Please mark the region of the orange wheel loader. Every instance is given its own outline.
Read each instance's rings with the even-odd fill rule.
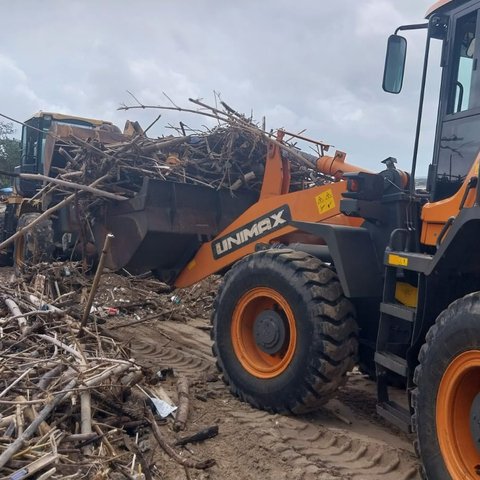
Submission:
[[[396,159],[387,157],[383,171],[377,174],[347,164],[342,153],[316,160],[318,170],[340,181],[291,192],[289,164],[277,142],[272,142],[266,155],[263,183],[259,194],[232,195],[201,186],[147,179],[134,199],[110,202],[94,228],[94,240],[100,249],[107,232],[116,235],[107,261],[111,269],[127,268],[130,272],[154,271],[157,276],[177,287],[187,287],[216,272],[223,275],[212,318],[213,351],[223,377],[234,395],[258,408],[281,413],[300,413],[319,407],[345,382],[347,373],[355,364],[377,381],[377,413],[402,429],[416,432],[416,444],[426,476],[432,480],[473,480],[480,476],[480,192],[478,186],[480,159],[480,41],[480,0],[440,0],[428,11],[426,23],[400,26],[389,39],[382,88],[397,95],[402,89],[407,43],[398,32],[423,29],[427,34],[413,160],[408,173],[396,169]],[[416,189],[415,177],[431,42],[442,43],[441,83],[435,144],[426,189]],[[391,400],[392,385],[403,386],[406,394],[402,405]]]

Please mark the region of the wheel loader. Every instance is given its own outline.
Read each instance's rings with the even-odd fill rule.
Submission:
[[[283,413],[302,413],[323,404],[343,382],[354,363],[377,380],[377,412],[398,427],[416,433],[416,447],[426,476],[432,480],[473,479],[480,476],[480,251],[476,234],[480,232],[480,190],[478,186],[480,159],[480,48],[475,43],[480,31],[480,1],[440,0],[428,11],[426,23],[400,26],[389,39],[383,81],[383,90],[397,95],[402,89],[407,43],[399,31],[426,30],[424,62],[412,166],[408,173],[397,170],[395,158],[384,159],[385,170],[378,174],[342,167],[339,157],[318,159],[319,170],[332,174],[342,171],[343,182],[288,194],[288,169],[278,163],[275,184],[266,176],[260,199],[213,240],[202,245],[174,282],[179,287],[198,281],[205,273],[229,266],[215,301],[212,331],[213,351],[223,377],[233,394],[257,408]],[[434,151],[426,189],[416,189],[415,177],[431,42],[441,42],[441,84]],[[403,406],[391,400],[392,385],[404,385],[406,396]],[[265,162],[275,161],[270,154]]]
[[[2,197],[0,223],[0,237],[4,240],[36,220],[45,209],[61,201],[64,197],[63,193],[52,192],[42,195],[38,193],[45,181],[34,179],[39,175],[55,177],[66,163],[65,156],[61,152],[68,149],[66,141],[73,137],[81,141],[96,141],[106,144],[122,140],[126,138],[112,122],[56,113],[40,111],[23,123],[21,143],[21,164],[15,168],[12,194]],[[14,263],[18,271],[25,264],[32,264],[44,261],[51,261],[56,253],[62,250],[65,258],[70,258],[79,233],[82,225],[74,205],[60,211],[59,215],[46,219],[33,231],[28,232],[12,244],[0,251],[0,264],[4,265]]]
[[[295,414],[310,411],[325,403],[346,380],[348,372],[356,365],[377,382],[377,412],[398,427],[416,433],[416,446],[429,480],[474,479],[480,475],[480,251],[476,234],[480,232],[480,191],[478,187],[480,160],[480,72],[476,40],[480,27],[480,1],[440,0],[428,11],[425,23],[400,26],[389,39],[382,88],[397,95],[402,89],[407,43],[398,32],[423,29],[426,33],[425,55],[412,163],[408,172],[398,169],[395,157],[385,158],[383,171],[376,174],[347,163],[343,152],[317,158],[318,170],[338,181],[297,191],[290,189],[290,165],[280,146],[282,134],[266,151],[262,188],[258,195],[247,192],[232,197],[228,191],[146,178],[135,198],[105,204],[91,238],[98,250],[108,232],[116,235],[107,259],[108,268],[138,273],[150,270],[165,281],[178,288],[189,286],[216,272],[223,275],[212,318],[213,351],[218,366],[232,393],[255,407],[274,412]],[[415,177],[431,42],[441,42],[441,84],[435,142],[426,189],[416,189]],[[402,405],[391,400],[392,386],[405,388],[405,401]]]

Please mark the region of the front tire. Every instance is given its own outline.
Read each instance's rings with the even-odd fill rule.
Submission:
[[[9,249],[4,249],[0,251],[0,267],[7,266],[11,266],[12,264],[12,258],[11,253],[7,250]],[[5,230],[5,218],[6,214],[5,211],[4,211],[0,213],[0,241],[2,242],[6,239]]]
[[[473,293],[452,303],[438,318],[427,334],[426,343],[421,349],[419,357],[420,363],[415,372],[416,390],[412,393],[415,412],[413,419],[418,441],[417,445],[424,467],[427,478],[432,479],[473,480],[479,478],[480,472],[480,293]]]
[[[346,379],[346,375],[355,365],[358,348],[357,329],[352,303],[345,298],[335,272],[317,259],[305,253],[282,249],[273,249],[255,253],[242,259],[226,274],[214,307],[212,336],[214,341],[213,352],[217,359],[217,364],[233,394],[257,408],[280,413],[300,413],[314,409],[325,403]]]
[[[27,268],[42,262],[51,262],[53,258],[54,248],[53,228],[51,219],[46,218],[33,227],[15,241],[14,248],[14,265],[16,274],[21,274]],[[24,214],[20,216],[17,226],[17,231],[29,225],[40,216],[40,213],[34,212]]]

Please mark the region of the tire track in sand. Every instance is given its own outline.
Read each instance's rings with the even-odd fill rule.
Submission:
[[[312,480],[327,470],[338,476],[355,480],[421,480],[418,468],[418,462],[414,455],[405,450],[395,448],[383,442],[342,429],[324,427],[304,419],[274,415],[254,410],[247,407],[231,412],[236,421],[250,429],[256,431],[263,444],[267,445],[283,459],[288,459],[294,468],[291,477],[301,480]]]
[[[229,416],[242,428],[254,433],[263,447],[270,452],[272,456],[288,466],[289,471],[285,475],[285,480],[331,480],[340,478],[355,480],[421,480],[416,457],[405,449],[395,447],[370,436],[344,429],[342,424],[325,426],[307,417],[291,417],[276,415],[254,409],[237,401],[231,401],[229,407],[221,408],[225,416]],[[198,378],[199,374],[210,373],[214,368],[214,360],[210,352],[210,341],[208,334],[193,327],[183,324],[163,322],[154,328],[146,326],[137,328],[129,341],[132,355],[142,363],[157,367],[169,367],[188,376]],[[221,393],[227,398],[231,398],[225,386]],[[378,426],[379,431],[386,428]]]

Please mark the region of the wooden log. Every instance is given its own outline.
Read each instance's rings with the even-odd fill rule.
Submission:
[[[95,376],[88,379],[83,382],[86,387],[91,387],[96,386],[111,377],[116,375],[120,375],[132,366],[128,364],[121,364],[116,366],[110,367],[106,369],[101,373]]]
[[[145,154],[149,154],[157,151],[166,150],[173,148],[179,145],[182,145],[187,142],[191,138],[188,136],[186,137],[177,137],[170,139],[166,140],[158,141],[147,146],[142,148],[142,150]]]
[[[96,433],[92,433],[88,434],[74,434],[68,435],[63,438],[62,442],[77,442],[94,441],[98,439],[99,435]]]
[[[60,456],[57,454],[52,453],[45,455],[32,462],[28,465],[12,473],[7,477],[10,479],[25,479],[30,477],[34,474],[43,469],[49,465],[57,461]],[[43,478],[49,478],[44,476],[43,476]],[[51,472],[51,470],[48,471]]]
[[[216,463],[214,459],[210,459],[199,461],[183,457],[175,451],[171,445],[164,439],[159,427],[156,423],[155,419],[152,412],[148,410],[147,416],[149,421],[152,428],[153,435],[162,449],[173,459],[179,464],[189,468],[200,469],[206,469],[212,467]]]
[[[194,434],[189,436],[183,437],[176,441],[175,444],[177,446],[183,446],[189,443],[199,442],[207,439],[212,438],[218,435],[219,429],[218,424],[210,427],[205,428]]]
[[[91,398],[91,394],[88,389],[80,392],[81,432],[82,434],[87,435],[92,433],[92,417]],[[92,445],[87,445],[82,448],[82,453],[87,456],[92,454],[93,450]],[[87,367],[86,363],[82,365],[82,370],[85,370]]]
[[[247,172],[249,173],[245,174],[244,178],[238,179],[231,185],[230,190],[235,191],[239,189],[242,186],[246,184],[250,181],[254,179],[255,179],[256,176],[254,172]]]
[[[24,430],[24,425],[25,425],[24,421],[23,412],[21,406],[22,405],[17,404],[16,407],[16,412],[15,419],[16,425],[17,437],[21,436]]]
[[[22,173],[18,175],[24,179],[28,180],[39,181],[44,181],[62,186],[70,189],[84,191],[92,194],[98,196],[118,201],[126,200],[129,198],[119,195],[115,194],[98,189],[91,186],[84,185],[64,180],[58,178],[54,178],[39,174],[34,174]]]
[[[26,318],[23,315],[20,309],[13,299],[9,298],[5,298],[4,301],[6,305],[12,314],[17,320],[21,333],[24,334],[26,329],[28,325]]]
[[[42,334],[37,334],[38,337],[53,344],[69,353],[73,355],[77,360],[82,361],[83,359],[82,355],[76,350],[67,345],[60,341],[48,335]]]
[[[102,438],[103,443],[104,442],[107,449],[110,455],[114,457],[118,454],[117,453],[115,449],[110,442],[98,424],[94,424],[93,427],[99,438]]]
[[[43,374],[39,381],[37,385],[40,390],[45,390],[52,381],[57,377],[67,368],[65,364],[59,364],[55,366],[55,367]]]
[[[95,296],[105,264],[106,258],[109,248],[110,243],[114,236],[114,235],[110,233],[106,235],[103,247],[94,279],[92,285],[88,299],[85,307],[78,336],[81,337],[83,334],[83,330],[86,325]]]
[[[35,410],[34,405],[25,405],[23,411],[23,413],[28,422],[30,423],[34,421],[38,414]],[[45,420],[39,424],[38,430],[42,436],[48,434],[51,430],[51,428]],[[16,397],[16,400],[22,403],[26,402],[28,400],[24,396],[20,395]]]
[[[178,407],[175,415],[175,419],[173,427],[174,431],[178,432],[185,429],[188,416],[190,399],[189,398],[189,386],[188,379],[184,376],[179,376],[177,383]]]
[[[41,297],[43,297],[45,293],[46,277],[45,275],[41,274],[37,274],[34,279],[33,288],[37,295]]]
[[[53,476],[56,472],[56,467],[53,467],[39,476],[38,475],[37,480],[46,480]]]
[[[13,415],[3,416],[0,417],[0,428],[6,427],[10,425],[11,421],[15,419],[15,415],[11,414]]]

